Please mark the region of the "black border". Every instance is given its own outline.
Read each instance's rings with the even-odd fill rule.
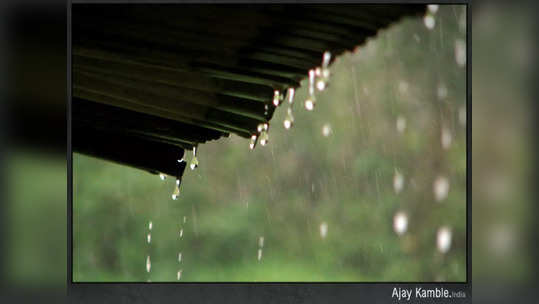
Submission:
[[[392,288],[414,289],[420,287],[426,289],[442,288],[457,292],[462,291],[466,293],[466,298],[412,299],[405,303],[472,303],[471,276],[472,259],[471,255],[472,235],[471,177],[472,171],[471,158],[472,144],[471,135],[472,121],[471,52],[472,48],[471,25],[471,5],[469,0],[453,1],[393,1],[389,0],[377,1],[302,1],[295,0],[251,1],[242,0],[230,1],[207,0],[203,1],[154,1],[134,0],[86,1],[73,0],[67,2],[67,109],[67,184],[67,241],[68,264],[67,269],[67,292],[71,302],[80,303],[96,303],[114,302],[141,303],[156,302],[235,303],[241,302],[282,303],[356,303],[363,301],[370,303],[395,303],[399,301],[391,298]],[[466,177],[467,232],[466,237],[466,282],[292,282],[151,282],[115,282],[111,283],[85,282],[73,282],[73,236],[72,232],[73,222],[72,145],[71,118],[72,73],[71,64],[72,60],[71,11],[72,3],[242,3],[319,3],[404,4],[447,4],[466,5],[467,14],[466,39],[467,54],[466,77],[466,162],[467,166]]]

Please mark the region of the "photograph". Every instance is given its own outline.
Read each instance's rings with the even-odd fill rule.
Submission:
[[[70,282],[77,283],[234,283],[468,283],[468,149],[469,108],[467,85],[467,4],[336,4],[269,3],[259,4],[173,3],[167,4],[117,3],[71,3],[71,121],[72,173]],[[390,289],[386,299],[396,300]]]

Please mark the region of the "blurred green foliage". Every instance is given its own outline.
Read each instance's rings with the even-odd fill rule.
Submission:
[[[460,21],[465,13],[465,6],[441,6],[436,15],[436,26],[431,30],[426,28],[421,18],[406,19],[384,31],[361,48],[337,58],[331,68],[331,83],[327,90],[318,94],[316,109],[310,113],[302,107],[307,95],[307,82],[297,91],[294,106],[295,125],[288,131],[283,126],[287,103],[277,109],[270,126],[270,145],[249,151],[248,140],[234,136],[199,146],[199,169],[185,172],[180,200],[171,200],[174,180],[171,176],[164,181],[149,173],[77,154],[73,158],[73,277],[75,281],[176,281],[177,271],[182,270],[181,281],[465,281],[466,276],[466,127],[459,117],[466,104],[466,68],[457,64],[455,57],[456,40],[466,41],[466,30]],[[444,225],[452,230],[451,248],[446,254],[440,253],[436,246],[437,230]],[[433,191],[433,183],[437,176],[447,177],[450,186],[447,198],[437,203]],[[407,213],[409,221],[407,232],[399,237],[393,229],[393,217],[399,210]],[[397,194],[392,183],[397,170],[404,176],[404,188]],[[441,141],[442,128],[448,130],[452,139],[449,148],[443,149]],[[396,131],[398,117],[404,118],[406,126],[403,132]],[[147,244],[148,222],[153,222],[151,244]],[[257,259],[260,237],[264,237],[261,260]],[[151,272],[146,272],[146,258],[151,255]],[[328,125],[331,130],[326,137],[321,130]],[[327,236],[320,231],[327,224]],[[182,263],[178,262],[178,252],[182,252]]]

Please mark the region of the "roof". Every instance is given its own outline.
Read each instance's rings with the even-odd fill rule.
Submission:
[[[73,4],[72,19],[72,36],[73,98],[72,102],[73,150],[150,171],[178,176],[177,167],[170,165],[183,156],[184,150],[232,133],[247,138],[258,133],[257,125],[271,121],[275,107],[272,102],[276,91],[286,92],[288,88],[297,88],[311,69],[320,66],[324,52],[329,51],[335,57],[364,43],[367,38],[375,36],[379,30],[404,17],[425,14],[425,5],[387,5],[343,4],[336,5],[274,4],[225,5],[203,4]]]

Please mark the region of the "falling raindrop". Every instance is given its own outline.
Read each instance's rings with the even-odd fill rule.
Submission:
[[[293,88],[289,88],[288,91],[288,102],[289,104],[293,104],[295,92],[295,89]]]
[[[146,269],[148,273],[150,272],[151,268],[151,263],[150,256],[147,256],[146,263]]]
[[[183,229],[180,229],[179,236],[181,239],[183,236]]]
[[[151,222],[150,220],[148,226],[149,230],[152,230],[153,226],[152,220]]]
[[[293,126],[294,118],[293,114],[292,113],[292,109],[290,106],[287,110],[287,114],[285,120],[284,119],[283,124],[285,128],[285,129],[289,129]]]
[[[403,95],[408,93],[408,90],[409,86],[407,82],[402,80],[400,81],[399,82],[398,89],[401,94],[403,94]]]
[[[180,270],[177,272],[177,280],[180,280],[181,278],[182,272],[184,271]]]
[[[432,30],[434,27],[436,22],[434,16],[429,13],[430,14],[426,14],[424,18],[424,23],[427,28],[427,29]]]
[[[182,261],[182,253],[180,253],[182,252],[178,253],[178,262],[181,263]]]
[[[442,127],[441,132],[441,142],[443,149],[447,149],[451,146],[452,140],[452,135],[450,130],[446,127]]]
[[[147,242],[148,244],[151,243],[151,233],[148,233],[147,238]]]
[[[402,134],[405,131],[406,127],[406,120],[403,116],[399,115],[397,118],[396,123],[396,128],[398,132]]]
[[[160,173],[159,176],[161,180],[165,180],[166,179],[166,175],[162,173]]]
[[[172,197],[173,200],[177,200],[180,194],[181,178],[182,177],[186,167],[186,163],[184,159],[182,158],[177,160],[178,162],[178,171],[177,178],[175,183],[175,187],[173,192]]]
[[[448,179],[445,177],[440,176],[435,179],[435,180],[433,184],[433,189],[436,201],[440,202],[447,198],[450,185]]]
[[[322,239],[325,239],[327,235],[328,231],[328,224],[326,222],[322,222],[320,225],[320,235]]]
[[[454,49],[455,54],[455,58],[456,62],[459,67],[464,67],[466,64],[466,43],[461,39],[456,39],[455,42],[455,51]]]
[[[393,185],[395,193],[398,194],[401,192],[404,186],[404,177],[401,172],[400,172],[397,170],[395,170],[393,181]]]
[[[305,102],[305,108],[310,111],[312,111],[314,108],[315,103],[314,98],[313,100],[310,96]]]
[[[395,214],[395,215],[393,219],[393,226],[394,230],[399,236],[404,234],[407,230],[408,224],[408,217],[405,212],[400,211]]]
[[[268,104],[265,104],[264,107],[264,114],[265,116],[268,115],[269,108]]]
[[[273,103],[276,107],[279,106],[281,101],[282,97],[279,90],[275,90],[274,92]]]
[[[262,257],[262,250],[260,247],[258,250],[257,260],[260,261]]]
[[[181,185],[180,179],[177,179],[175,185],[174,192],[173,190],[172,198],[173,200],[177,200],[179,196],[180,192],[180,183]]]
[[[258,245],[261,249],[264,245],[264,237],[262,236],[260,236],[258,240]]]
[[[260,134],[260,142],[262,146],[263,146],[267,145],[269,141],[269,137],[268,133],[269,125],[268,123],[264,123],[258,125],[257,129]]]
[[[249,146],[250,150],[253,150],[256,146],[258,138],[259,137],[255,134],[254,133],[251,137]]]
[[[190,167],[192,171],[193,170],[197,168],[199,164],[199,162],[197,158],[197,147],[193,147],[193,155],[192,159],[190,163]]]
[[[459,109],[458,115],[459,119],[459,124],[460,122],[461,126],[466,126],[466,108],[465,106],[461,106]]]
[[[437,232],[437,247],[440,252],[444,254],[448,252],[451,246],[452,238],[452,233],[450,228],[446,227],[441,227]]]
[[[309,96],[305,101],[305,108],[310,111],[312,111],[313,110],[315,105],[314,88],[315,72],[314,70],[310,70],[309,73]]]
[[[187,220],[187,217],[185,216],[183,216],[183,223],[185,224]]]
[[[322,133],[324,137],[329,137],[327,136],[331,135],[332,131],[331,125],[328,123],[327,123],[323,125],[322,129]]]
[[[426,7],[428,7],[428,11],[433,14],[436,14],[439,8],[439,5],[433,4],[431,4]]]

